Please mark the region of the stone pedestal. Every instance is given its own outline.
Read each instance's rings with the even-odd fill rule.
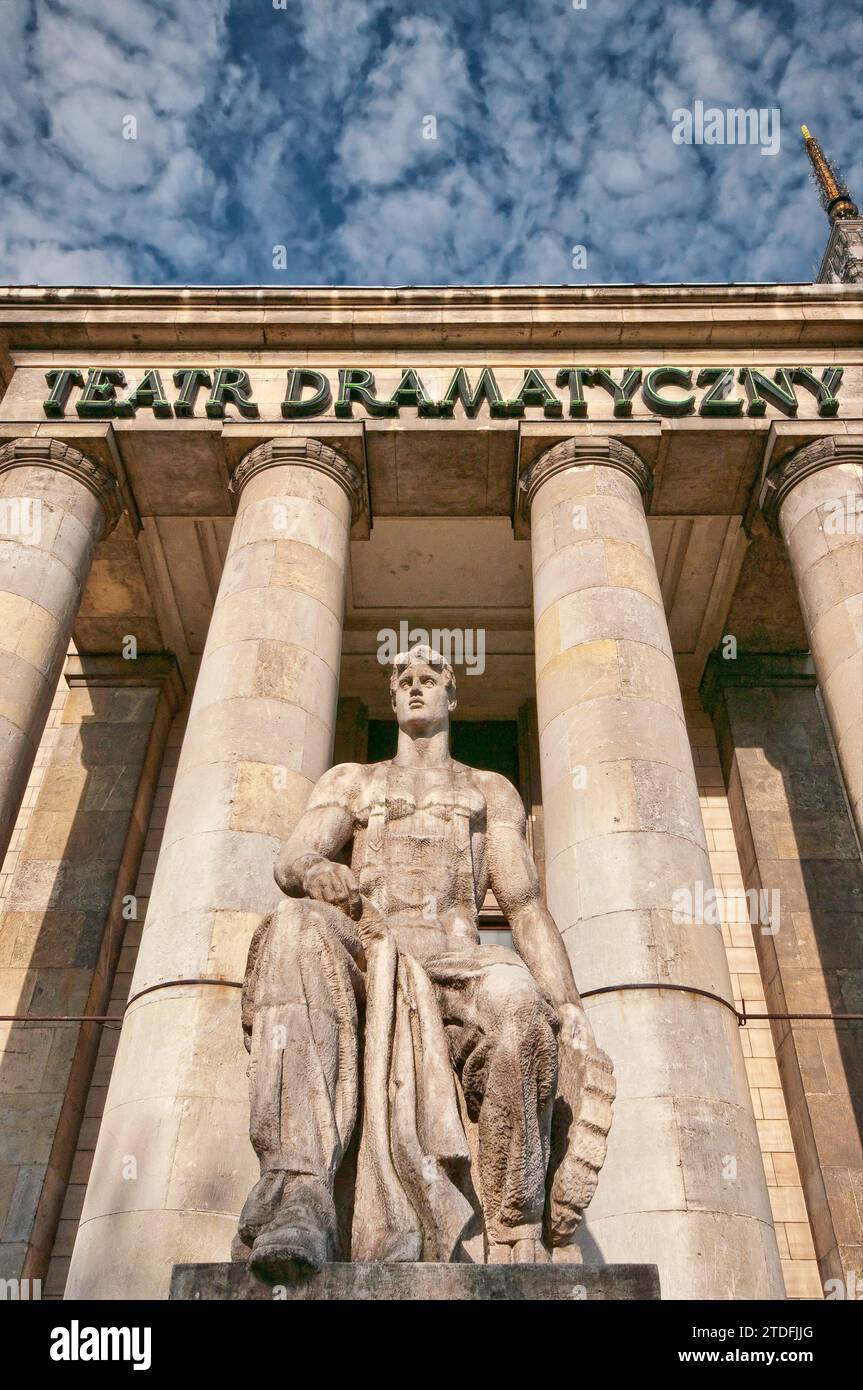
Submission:
[[[331,1263],[310,1278],[273,1289],[254,1278],[244,1264],[179,1264],[174,1267],[170,1295],[171,1300],[200,1301],[598,1301],[660,1300],[659,1273],[655,1265],[622,1264],[591,1268],[576,1265],[526,1264],[488,1265],[420,1263],[387,1264]]]
[[[533,564],[538,715],[544,812],[548,905],[562,932],[598,1043],[613,1060],[618,1085],[607,1158],[579,1242],[589,1264],[632,1258],[658,1263],[666,1298],[781,1298],[782,1275],[735,1013],[727,962],[718,920],[704,920],[698,905],[711,899],[712,878],[675,665],[642,499],[651,479],[637,454],[617,440],[569,439],[537,458],[522,483],[530,515]]]
[[[67,1286],[69,1298],[166,1298],[172,1266],[188,1252],[220,1259],[228,1254],[243,1200],[258,1175],[248,1136],[247,1056],[242,1043],[239,990],[218,982],[242,979],[250,935],[281,897],[273,878],[273,863],[318,778],[330,764],[336,715],[350,521],[360,505],[360,477],[340,456],[312,439],[264,443],[245,458],[233,477],[240,501],[189,716],[143,935]]]
[[[70,640],[74,623],[97,543],[121,516],[122,507],[117,482],[108,471],[73,448],[56,440],[23,438],[0,446],[0,690],[0,863],[4,858]]]

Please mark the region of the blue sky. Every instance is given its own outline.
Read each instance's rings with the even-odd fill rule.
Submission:
[[[704,0],[575,0],[430,0],[410,5],[355,0],[0,0],[0,282],[54,284],[454,284],[810,280],[817,268],[828,230],[809,177],[798,126],[809,123],[863,202],[863,20],[859,0]],[[697,101],[709,106],[779,108],[782,144],[774,158],[754,146],[674,144],[671,113]],[[573,247],[586,250],[586,268],[573,267]]]

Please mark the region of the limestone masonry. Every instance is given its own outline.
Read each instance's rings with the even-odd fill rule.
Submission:
[[[41,1280],[43,1297],[168,1298],[266,1296],[252,1280],[313,1271],[324,1298],[404,1287],[407,1274],[367,1274],[375,1262],[529,1264],[537,1296],[562,1297],[566,1276],[538,1265],[582,1266],[589,1297],[656,1297],[670,1299],[845,1298],[863,1290],[863,284],[565,288],[0,290],[0,1011],[0,1278]],[[506,1297],[516,1274],[462,1277],[429,1271],[396,1297]],[[828,271],[852,255],[830,241]]]

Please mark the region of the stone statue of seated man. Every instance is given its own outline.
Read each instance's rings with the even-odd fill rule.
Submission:
[[[244,988],[243,1023],[250,1055],[251,1136],[262,1174],[243,1207],[234,1251],[259,1277],[276,1283],[336,1260],[540,1262],[570,1241],[603,1162],[614,1088],[611,1064],[594,1042],[558,928],[541,900],[537,874],[526,840],[524,807],[513,785],[499,774],[468,768],[449,756],[449,718],[457,703],[452,667],[426,646],[397,656],[389,685],[399,730],[397,753],[389,762],[336,765],[319,780],[274,869],[285,899],[254,935]],[[480,943],[477,913],[490,885],[511,928],[515,951]],[[339,1214],[340,1176],[353,1137],[355,1166],[349,1232]],[[337,858],[350,845],[350,866]]]

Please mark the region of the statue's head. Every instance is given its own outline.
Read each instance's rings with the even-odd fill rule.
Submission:
[[[400,728],[412,733],[428,733],[447,728],[450,714],[456,707],[456,683],[452,666],[438,653],[426,645],[417,645],[395,657],[390,682],[392,705]]]

